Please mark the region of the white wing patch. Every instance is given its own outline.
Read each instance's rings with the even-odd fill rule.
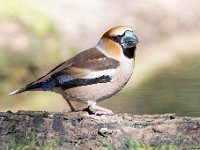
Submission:
[[[94,79],[92,78],[97,78],[103,76],[110,76],[111,77],[115,74],[116,70],[117,69],[106,69],[108,70],[94,71],[92,72],[87,75],[87,76],[81,78]]]

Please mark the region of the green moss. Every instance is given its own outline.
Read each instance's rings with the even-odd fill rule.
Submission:
[[[124,150],[178,150],[178,146],[177,146],[173,144],[167,144],[157,145],[153,146],[149,144],[143,143],[138,142],[131,138],[128,138],[124,144],[121,148],[119,148],[117,149]],[[115,146],[113,145],[115,144],[108,143],[106,149],[109,150],[116,150]]]
[[[106,150],[116,150],[116,149],[113,144],[109,143],[110,144],[107,144]]]
[[[10,138],[8,143],[1,149],[4,150],[12,150],[10,149],[17,150],[30,150],[37,149],[44,150],[48,150],[52,148],[58,144],[57,140],[53,140],[45,144],[39,144],[36,139],[36,136],[33,132],[32,134],[25,136],[23,140],[22,138],[20,143],[19,143],[18,139],[14,137],[12,137]]]

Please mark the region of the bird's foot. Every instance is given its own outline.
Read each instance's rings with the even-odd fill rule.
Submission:
[[[96,112],[95,115],[110,115],[114,114],[112,111],[112,110],[98,106],[96,105],[96,101],[88,101],[88,109],[92,109],[89,111],[93,110],[92,111],[94,110]]]
[[[106,111],[98,111],[94,114],[97,116],[106,115],[113,115],[114,114],[111,110],[109,111],[104,112]]]
[[[89,115],[96,114],[92,111],[91,111],[89,107],[86,108],[81,110],[84,111],[88,112]]]
[[[95,109],[99,110],[94,114],[98,116],[101,115],[113,115],[114,113],[113,114],[112,110],[98,106],[96,106]]]

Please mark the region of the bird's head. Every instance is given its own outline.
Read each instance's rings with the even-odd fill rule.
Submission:
[[[131,59],[135,57],[135,54],[136,44],[139,42],[137,37],[133,31],[131,27],[127,26],[119,26],[112,28],[105,33],[100,40],[97,46],[101,51],[110,57],[114,58],[118,60],[125,56],[127,58]]]

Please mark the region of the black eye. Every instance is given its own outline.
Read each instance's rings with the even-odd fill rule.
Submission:
[[[116,41],[114,42],[119,42],[119,37],[117,36],[111,36],[111,40]]]

